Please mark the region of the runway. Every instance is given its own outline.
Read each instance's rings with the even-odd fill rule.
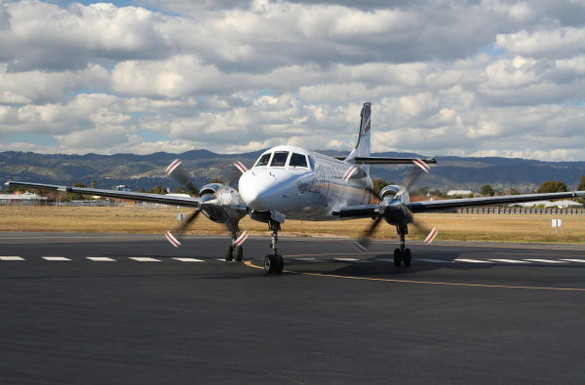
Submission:
[[[159,236],[124,235],[0,233],[1,337],[0,382],[7,384],[177,384],[210,383],[269,384],[275,383],[314,384],[396,383],[503,384],[582,384],[585,377],[585,340],[583,327],[585,316],[585,246],[438,243],[430,246],[412,242],[413,267],[396,269],[391,261],[394,242],[374,242],[370,253],[358,253],[346,239],[282,238],[279,247],[287,262],[282,276],[267,276],[259,267],[269,248],[269,238],[250,238],[245,245],[245,264],[220,260],[228,241],[226,237],[189,237],[182,249],[174,249]]]

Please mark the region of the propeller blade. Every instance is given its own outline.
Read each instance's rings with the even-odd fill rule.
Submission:
[[[246,241],[249,236],[249,233],[246,231],[244,231],[238,238],[233,241],[233,246],[240,246]]]
[[[429,173],[430,171],[430,166],[426,163],[420,159],[417,158],[413,160],[413,163],[421,169],[426,173]]]
[[[439,232],[437,228],[435,227],[429,230],[428,228],[423,225],[422,225],[417,221],[413,221],[412,224],[416,229],[419,233],[423,234],[427,234],[427,235],[424,240],[424,244],[429,244],[433,242],[436,238],[437,237]]]
[[[197,209],[186,218],[176,230],[172,231],[168,231],[165,233],[165,237],[174,247],[178,248],[182,246],[182,243],[179,238],[185,232],[187,228],[197,217],[200,214],[201,210]]]
[[[348,181],[357,171],[359,166],[353,165],[351,167],[347,169],[343,176],[343,180]]]
[[[359,250],[366,253],[369,249],[370,240],[372,235],[380,223],[384,216],[380,215],[381,216],[377,217],[369,228],[363,232],[360,238],[354,242],[354,246]]]
[[[233,164],[239,169],[242,174],[243,174],[248,171],[248,170],[244,164],[242,162],[238,161]]]
[[[427,236],[424,241],[424,243],[428,244],[432,243],[437,236],[438,234],[438,229],[435,227],[433,227],[431,231]]]
[[[198,195],[199,191],[197,187],[191,182],[191,178],[182,166],[182,161],[176,158],[166,169],[166,175],[171,176],[182,186],[186,187],[190,193],[194,195]]]

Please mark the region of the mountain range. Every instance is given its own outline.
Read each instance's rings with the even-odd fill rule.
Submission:
[[[193,176],[195,184],[200,186],[214,179],[229,179],[235,172],[234,161],[240,161],[250,168],[262,151],[251,152],[239,154],[220,154],[204,150],[194,150],[179,154],[161,152],[145,155],[125,154],[105,155],[91,154],[81,155],[41,154],[29,152],[0,152],[0,181],[15,180],[59,184],[90,183],[95,182],[98,188],[111,188],[118,185],[129,185],[133,190],[150,189],[159,185],[168,187],[173,191],[178,187],[175,182],[164,177],[165,167],[177,158],[182,160],[185,167]],[[420,179],[417,186],[445,192],[452,189],[462,189],[478,191],[481,185],[488,184],[497,189],[506,189],[513,188],[522,192],[532,192],[545,181],[562,181],[571,188],[575,188],[579,182],[581,175],[585,175],[585,162],[548,162],[535,160],[492,157],[475,157],[437,156],[437,165],[432,168],[431,173]],[[372,177],[399,184],[407,178],[409,166],[377,166],[371,168]],[[411,153],[384,152],[371,155],[381,157],[421,157]],[[348,153],[327,150],[319,152],[332,156],[344,156]]]

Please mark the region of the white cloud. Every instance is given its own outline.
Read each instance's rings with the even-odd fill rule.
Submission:
[[[31,149],[46,152],[125,152],[184,151],[197,147],[222,152],[249,151],[287,142],[311,148],[350,148],[354,144],[362,101],[373,101],[373,150],[378,151],[402,150],[430,154],[485,154],[585,160],[581,136],[585,98],[585,4],[577,1],[517,1],[445,2],[398,1],[389,6],[382,0],[352,2],[345,0],[299,1],[223,1],[152,0],[139,3],[144,7],[123,7],[102,3],[86,5],[27,0],[0,2],[0,150]],[[22,142],[25,134],[34,134],[34,140]]]

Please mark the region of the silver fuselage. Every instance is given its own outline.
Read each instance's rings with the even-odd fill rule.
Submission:
[[[340,219],[333,216],[332,212],[342,207],[355,206],[369,203],[371,196],[372,180],[363,169],[357,169],[350,178],[344,178],[344,174],[353,166],[349,163],[294,146],[277,146],[266,151],[261,155],[260,159],[267,154],[284,153],[289,152],[288,161],[283,165],[276,165],[268,159],[267,164],[262,165],[257,162],[254,167],[243,174],[239,182],[239,191],[243,200],[250,209],[259,212],[274,210],[285,215],[288,219],[325,220]],[[306,156],[306,166],[293,166],[291,158],[293,153],[297,157]]]

